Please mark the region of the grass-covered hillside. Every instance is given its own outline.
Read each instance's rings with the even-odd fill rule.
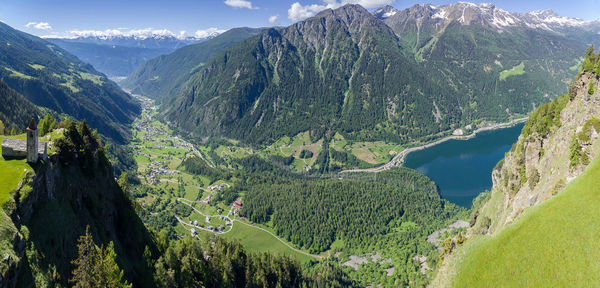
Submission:
[[[570,86],[569,93],[539,107],[527,121],[518,140],[494,170],[492,191],[481,198],[486,200],[473,210],[469,239],[459,248],[454,241],[449,243],[450,251],[454,250],[440,268],[433,284],[440,286],[465,287],[487,287],[500,285],[504,287],[594,287],[600,285],[596,275],[600,269],[597,237],[600,232],[597,223],[600,219],[597,212],[600,202],[600,143],[598,136],[600,132],[599,79],[600,65],[599,56],[592,47],[586,52],[581,71]]]
[[[51,109],[59,113],[67,114],[78,120],[86,119],[90,125],[101,133],[113,139],[118,142],[122,142],[129,137],[126,127],[140,111],[139,104],[115,84],[88,64],[84,63],[72,54],[45,40],[14,29],[4,23],[0,23],[0,79],[35,105]]]
[[[600,243],[598,242],[600,215],[597,211],[600,206],[600,158],[597,158],[584,173],[572,181],[554,198],[526,211],[517,221],[495,236],[478,238],[466,242],[464,254],[451,287],[490,287],[499,284],[503,287],[595,287],[600,285],[600,280],[597,276],[600,272]]]

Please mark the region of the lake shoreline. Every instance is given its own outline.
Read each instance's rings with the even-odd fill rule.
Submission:
[[[495,130],[509,128],[524,122],[527,121],[528,117],[523,117],[503,123],[498,123],[476,129],[471,133],[467,135],[450,135],[436,141],[418,146],[408,148],[399,153],[386,163],[377,167],[362,169],[343,170],[338,173],[351,173],[366,172],[375,173],[385,171],[398,166],[402,166],[408,154],[429,148],[451,140],[468,140],[474,138],[478,133]]]

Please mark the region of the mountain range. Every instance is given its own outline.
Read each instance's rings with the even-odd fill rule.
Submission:
[[[112,77],[123,77],[128,75],[134,71],[139,66],[154,58],[164,54],[169,54],[177,49],[185,46],[202,42],[220,35],[220,31],[214,31],[200,37],[184,37],[162,30],[155,31],[149,30],[142,30],[135,33],[131,32],[125,34],[118,31],[114,33],[108,33],[100,31],[90,31],[76,37],[72,37],[52,38],[52,35],[44,38],[75,55],[85,62],[92,64],[98,70]]]
[[[60,114],[67,114],[77,119],[86,119],[89,124],[103,134],[123,144],[129,136],[127,126],[140,111],[140,105],[133,98],[123,91],[103,74],[97,71],[90,65],[83,62],[73,55],[59,47],[43,39],[16,30],[0,22],[0,79],[33,104],[53,110]],[[18,123],[20,127],[25,127],[25,123]]]
[[[358,5],[349,5],[333,10],[328,9],[311,18],[286,27],[269,29],[221,52],[206,63],[195,60],[181,69],[170,63],[179,58],[176,52],[163,58],[170,61],[153,61],[141,67],[125,81],[127,87],[155,98],[168,99],[175,105],[163,105],[167,119],[179,127],[197,137],[223,136],[255,143],[269,143],[283,136],[291,136],[307,130],[315,140],[339,132],[347,139],[372,141],[383,140],[399,143],[427,141],[449,133],[456,128],[483,121],[500,122],[527,114],[537,106],[564,93],[580,62],[580,56],[589,43],[599,40],[599,35],[592,32],[596,23],[561,17],[547,11],[522,15],[501,10],[492,5],[460,2],[445,6],[419,5],[403,10],[385,7],[371,13]],[[186,75],[187,81],[176,81],[175,87],[155,93],[151,82],[159,83],[164,75]]]
[[[497,7],[493,4],[489,3],[476,4],[467,2],[457,2],[457,3],[439,6],[427,4],[418,4],[404,10],[399,10],[391,6],[385,6],[374,11],[374,15],[379,18],[393,22],[397,22],[407,18],[420,19],[425,22],[430,21],[438,24],[439,29],[442,29],[452,22],[457,21],[462,24],[467,25],[477,24],[495,28],[498,32],[508,28],[520,27],[523,28],[542,29],[555,32],[563,32],[571,28],[579,28],[596,32],[600,32],[600,19],[592,21],[585,21],[580,19],[565,17],[558,14],[551,10],[543,10],[530,12],[525,14],[509,12]]]

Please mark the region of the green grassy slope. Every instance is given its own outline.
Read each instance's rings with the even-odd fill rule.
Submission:
[[[226,239],[237,239],[244,247],[250,251],[259,252],[269,252],[281,255],[291,256],[303,263],[312,260],[316,260],[316,259],[307,255],[300,253],[289,248],[273,236],[259,229],[251,227],[246,224],[243,224],[239,222],[235,222],[234,227],[231,233],[225,234],[222,237]]]
[[[530,209],[515,223],[493,237],[484,237],[468,242],[466,257],[462,262],[451,287],[490,287],[500,285],[504,287],[600,287],[600,243],[597,239],[600,234],[600,214],[597,209],[600,205],[600,158],[597,158],[584,173],[574,180],[560,193],[556,197]]]
[[[0,156],[0,206],[1,206],[12,197],[11,193],[17,186],[23,177],[27,170],[31,171],[31,167],[27,164],[25,159],[15,160],[6,160]],[[3,141],[4,137],[0,135],[0,145]],[[0,148],[0,155],[1,153],[1,146]]]
[[[6,24],[0,23],[0,79],[35,105],[53,110],[59,113],[64,113],[80,120],[85,119],[94,129],[120,143],[124,142],[129,136],[126,128],[133,120],[140,110],[139,104],[115,84],[88,64],[84,63],[72,54],[45,40],[14,29]]]

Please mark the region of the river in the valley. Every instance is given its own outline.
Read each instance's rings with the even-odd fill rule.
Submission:
[[[519,124],[512,127],[478,133],[475,137],[467,140],[450,140],[426,149],[409,153],[405,159],[404,166],[414,169],[428,176],[438,185],[443,198],[464,207],[470,207],[474,198],[486,190],[491,189],[492,185],[491,173],[496,164],[504,157],[505,152],[509,151],[511,146],[517,139],[524,124]]]

